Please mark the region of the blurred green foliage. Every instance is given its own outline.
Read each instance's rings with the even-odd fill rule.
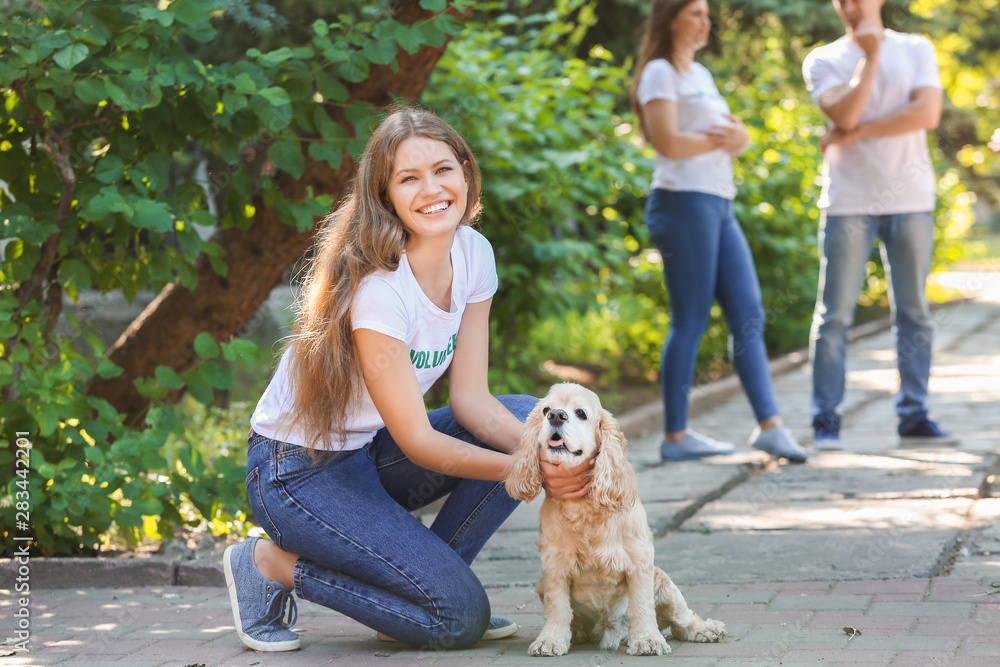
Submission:
[[[191,290],[197,281],[196,261],[205,257],[220,276],[229,270],[219,245],[202,237],[195,225],[247,231],[260,202],[275,209],[288,224],[308,229],[332,208],[331,194],[309,192],[299,201],[284,198],[277,178],[302,175],[306,156],[339,168],[344,154],[361,153],[376,110],[350,100],[347,85],[367,79],[371,64],[394,66],[400,49],[413,54],[427,44],[440,44],[460,27],[444,0],[419,0],[429,17],[404,26],[381,8],[370,22],[351,12],[309,23],[301,40],[266,51],[248,44],[222,58],[202,57],[221,32],[277,30],[288,23],[268,5],[237,0],[178,0],[153,5],[122,0],[55,0],[43,4],[15,2],[0,17],[0,164],[3,258],[0,264],[0,431],[7,445],[0,450],[0,535],[8,546],[16,533],[33,533],[33,550],[41,555],[91,553],[120,538],[134,544],[147,535],[169,536],[176,525],[208,523],[215,531],[238,529],[245,517],[244,471],[238,460],[217,453],[236,441],[208,441],[192,432],[172,404],[181,392],[208,406],[233,385],[232,363],[259,355],[256,345],[246,340],[217,341],[204,332],[193,341],[198,364],[179,375],[165,358],[152,377],[134,379],[138,391],[154,401],[141,423],[127,425],[109,402],[86,395],[90,378],[119,376],[124,371],[103,357],[106,345],[71,313],[59,324],[64,296],[76,302],[82,291],[122,294],[129,302],[142,290],[158,291],[176,280]],[[30,441],[30,469],[16,468],[17,437]],[[355,136],[330,118],[326,108],[337,106],[355,126]],[[198,163],[209,172],[201,181],[193,174]],[[27,506],[23,519],[10,510]],[[453,0],[459,10],[470,0]]]
[[[180,376],[165,366],[137,383],[155,402],[143,425],[125,425],[109,404],[86,397],[87,379],[121,372],[101,357],[106,347],[78,319],[53,329],[51,303],[84,290],[119,291],[130,299],[141,290],[157,290],[177,277],[188,285],[199,253],[225,273],[225,258],[195,232],[194,223],[246,229],[252,218],[254,192],[280,210],[289,224],[305,226],[331,206],[323,192],[299,201],[284,201],[250,147],[293,178],[303,170],[303,152],[337,166],[344,150],[358,155],[376,111],[357,105],[348,111],[359,137],[352,138],[322,113],[323,105],[348,105],[345,84],[365,80],[370,63],[392,63],[398,46],[408,51],[458,32],[431,79],[423,102],[458,127],[478,154],[485,185],[481,227],[495,247],[502,288],[494,299],[490,374],[493,390],[539,393],[554,379],[543,366],[549,360],[597,369],[601,383],[652,383],[670,314],[659,261],[642,222],[654,154],[635,133],[627,96],[646,0],[517,0],[481,3],[465,27],[443,16],[410,29],[393,21],[390,2],[185,0],[153,6],[117,0],[101,2],[46,2],[44,12],[14,1],[0,19],[0,156],[3,261],[0,265],[0,383],[9,399],[0,408],[0,430],[10,446],[0,450],[0,533],[10,545],[16,502],[29,498],[39,553],[90,553],[115,542],[168,537],[178,524],[207,526],[215,532],[246,531],[243,438],[249,411],[270,375],[273,355],[244,340],[195,342],[200,364]],[[711,3],[716,28],[702,59],[751,134],[751,148],[736,162],[737,210],[758,266],[772,353],[804,345],[815,296],[819,138],[826,124],[804,90],[799,64],[810,49],[841,34],[832,7],[807,0],[736,0]],[[943,80],[951,100],[932,149],[939,176],[937,266],[959,258],[975,195],[995,192],[1000,163],[980,145],[1000,121],[998,39],[989,22],[999,0],[888,2],[887,25],[929,32],[939,48]],[[716,307],[699,353],[699,375],[711,379],[725,372],[728,331]],[[55,234],[55,260],[42,278],[48,289],[23,302],[15,295],[43,260],[44,244]],[[862,302],[876,308],[886,302],[884,274],[874,254]],[[17,476],[13,462],[16,432],[31,434],[31,479]],[[70,210],[62,217],[62,150],[76,177]],[[215,178],[208,193],[195,180],[195,167],[204,161]],[[219,398],[231,388],[238,402],[222,410]],[[422,0],[431,12],[445,9],[446,0]],[[190,397],[177,405],[171,400],[182,387]]]

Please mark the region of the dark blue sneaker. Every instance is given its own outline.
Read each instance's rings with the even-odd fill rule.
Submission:
[[[833,415],[828,417],[818,417],[814,418],[812,423],[814,430],[814,445],[817,450],[822,451],[834,451],[843,449],[840,434],[841,419],[839,415]]]
[[[925,417],[904,429],[902,423],[898,429],[901,444],[908,445],[928,444],[935,445],[954,445],[959,443],[959,439],[953,435],[942,431],[936,422]]]
[[[269,652],[294,650],[299,648],[300,640],[297,634],[290,629],[297,619],[296,603],[288,588],[277,582],[269,580],[261,574],[254,561],[254,548],[258,538],[254,537],[226,549],[223,558],[225,575],[238,636],[245,645],[255,650]]]

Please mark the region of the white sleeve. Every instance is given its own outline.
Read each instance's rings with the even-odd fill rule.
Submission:
[[[819,48],[809,53],[803,63],[803,75],[807,89],[814,103],[819,105],[819,98],[826,92],[836,86],[850,83],[840,79],[835,69],[829,61],[818,55]]]
[[[370,275],[365,278],[356,295],[352,308],[352,330],[369,329],[403,341],[407,340],[408,316],[402,296],[386,281],[374,275]]]
[[[674,101],[678,100],[678,86],[676,70],[664,59],[656,59],[649,62],[642,71],[636,93],[640,106],[644,105],[655,99],[664,99]]]
[[[474,232],[472,247],[470,255],[470,288],[467,303],[476,303],[487,300],[494,295],[498,288],[498,277],[494,252],[489,240],[479,232]]]
[[[940,81],[935,49],[932,43],[926,37],[920,36],[915,46],[915,69],[916,69],[913,88],[930,87],[942,89]]]

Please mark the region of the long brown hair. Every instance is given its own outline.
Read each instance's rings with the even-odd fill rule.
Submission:
[[[651,60],[662,58],[673,64],[674,52],[673,38],[670,27],[679,12],[696,0],[653,0],[651,7],[644,26],[644,32],[635,69],[634,79],[631,91],[632,108],[643,136],[648,140],[642,108],[637,97],[637,89],[643,70]]]
[[[428,111],[407,107],[393,109],[368,140],[350,191],[337,210],[323,220],[297,305],[294,326],[288,345],[293,406],[286,418],[288,428],[295,425],[310,436],[306,446],[323,449],[336,449],[336,443],[344,438],[348,412],[362,396],[361,366],[354,343],[351,314],[354,299],[364,278],[377,270],[396,271],[410,236],[391,204],[387,194],[397,149],[405,139],[418,136],[441,141],[449,146],[462,167],[469,185],[467,205],[461,224],[470,225],[480,211],[481,180],[478,165],[466,141],[446,121]]]

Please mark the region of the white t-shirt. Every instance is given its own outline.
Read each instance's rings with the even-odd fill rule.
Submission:
[[[704,133],[714,125],[726,125],[730,122],[724,116],[730,112],[728,104],[719,92],[709,71],[699,63],[693,62],[687,72],[679,72],[666,59],[653,59],[643,68],[637,88],[637,98],[641,106],[656,98],[677,102],[678,132]],[[652,187],[676,191],[696,191],[733,199],[736,194],[731,157],[724,149],[717,149],[688,158],[670,159],[657,152],[655,156]]]
[[[451,309],[447,313],[430,301],[417,282],[404,252],[396,272],[378,271],[365,278],[358,291],[352,310],[352,329],[370,329],[405,342],[422,394],[426,392],[448,367],[453,357],[458,332],[467,304],[488,300],[498,289],[498,280],[492,246],[483,235],[467,226],[460,226],[451,251],[453,274]],[[284,420],[290,409],[292,396],[288,376],[289,356],[286,351],[250,420],[254,431],[269,438],[307,447],[311,439],[294,425],[287,429]],[[336,450],[351,450],[364,447],[385,424],[371,399],[366,387],[362,386],[362,399],[349,410],[345,438]]]
[[[822,189],[818,206],[834,215],[869,214],[874,215],[934,211],[936,182],[928,148],[926,131],[920,130],[903,134],[865,139],[846,146],[834,145],[826,150],[822,172]],[[926,37],[886,30],[877,71],[868,103],[858,122],[862,123],[887,115],[910,103],[913,91],[922,87],[941,88],[934,47]],[[807,56],[803,64],[803,74],[812,99],[818,104],[819,97],[834,86],[849,84],[864,53],[854,41],[845,36],[830,44],[816,48]]]

